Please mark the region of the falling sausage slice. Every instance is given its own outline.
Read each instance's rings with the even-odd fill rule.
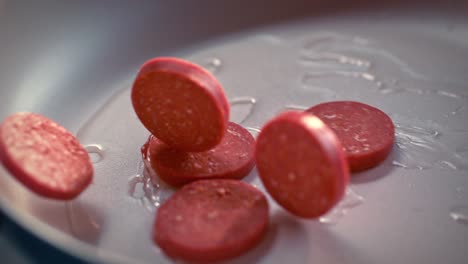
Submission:
[[[149,138],[149,154],[152,168],[155,170],[159,177],[167,183],[174,186],[179,186],[200,179],[228,178],[235,179],[240,179],[246,176],[252,169],[254,165],[254,158],[255,140],[251,134],[245,129],[237,124],[230,122],[222,141],[217,146],[210,150],[203,152],[182,152],[168,146],[153,136]]]
[[[292,214],[306,218],[316,218],[326,213],[342,198],[349,178],[348,166],[340,143],[333,131],[329,128],[318,118],[310,113],[302,112],[285,112],[267,123],[263,128],[257,139],[255,158],[259,175],[266,189],[277,202]]]
[[[186,185],[169,198],[159,209],[157,213],[153,231],[153,239],[166,254],[174,258],[180,258],[185,260],[201,262],[222,260],[240,255],[255,246],[265,234],[268,226],[268,204],[264,195],[254,187],[241,181],[226,179],[217,179],[215,180],[201,180]]]
[[[355,172],[364,170],[375,166],[382,162],[390,154],[394,141],[395,130],[392,120],[382,111],[374,107],[362,103],[350,101],[336,101],[324,103],[312,107],[306,111],[316,115],[336,133],[344,148],[351,171]]]
[[[73,135],[64,128],[46,117],[32,113],[17,113],[6,118],[0,127],[0,159],[9,172],[27,187],[36,193],[45,197],[66,200],[76,198],[91,182],[93,174],[93,168],[88,154]]]
[[[209,72],[196,65],[184,60],[173,58],[155,58],[145,63],[138,74],[132,88],[131,98],[135,112],[145,127],[155,136],[168,145],[184,151],[206,151],[217,145],[221,140],[226,129],[229,118],[229,106],[222,87]]]

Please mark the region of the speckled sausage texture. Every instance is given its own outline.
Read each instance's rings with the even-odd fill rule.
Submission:
[[[167,183],[173,186],[180,186],[196,180],[205,179],[221,179],[219,178],[241,179],[248,175],[254,166],[254,160],[255,140],[251,134],[244,128],[237,124],[230,122],[227,127],[226,133],[221,141],[217,146],[210,150],[202,152],[182,152],[167,145],[155,137],[151,136],[148,141],[149,153],[145,148],[143,151],[143,158],[146,159],[145,154],[149,154],[151,166],[160,178]]]
[[[134,110],[142,123],[151,133],[166,144],[182,151],[196,152],[209,150],[217,145],[222,139],[225,132],[229,118],[229,105],[223,89],[213,75],[199,66],[184,60],[173,58],[162,57],[150,60],[142,66],[132,87],[131,98]]]
[[[13,176],[25,186],[35,193],[48,198],[67,200],[75,198],[91,183],[93,175],[93,168],[88,154],[75,137],[64,128],[55,122],[43,116],[33,113],[17,113],[6,118],[0,126],[0,160]]]
[[[157,213],[153,231],[153,239],[166,254],[174,258],[197,262],[219,261],[238,256],[257,245],[266,232],[268,225],[268,205],[266,197],[254,187],[242,181],[226,179],[218,179],[216,180],[201,180],[186,185],[169,198],[159,209]]]
[[[343,196],[349,180],[349,171],[342,147],[338,139],[331,129],[326,126],[319,118],[309,113],[300,111],[296,112],[284,112],[270,121],[263,127],[257,139],[255,158],[259,175],[266,189],[278,204],[294,215],[305,218],[316,218],[328,212]]]
[[[344,148],[345,152],[351,171],[356,172],[371,168],[376,166],[385,160],[391,152],[395,136],[394,124],[387,114],[376,108],[369,105],[358,102],[348,101],[337,101],[324,103],[312,107],[306,111],[317,116],[335,132]]]

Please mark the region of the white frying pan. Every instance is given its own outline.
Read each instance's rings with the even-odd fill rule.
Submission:
[[[129,87],[139,67],[145,60],[157,56],[177,56],[192,60],[212,70],[223,85],[232,104],[232,119],[250,128],[258,127],[279,112],[289,108],[299,109],[330,100],[356,100],[376,106],[389,114],[397,125],[397,142],[390,157],[378,167],[353,176],[347,196],[333,213],[316,221],[305,221],[292,217],[271,201],[271,226],[268,235],[256,249],[228,263],[382,263],[467,263],[468,225],[468,6],[466,1],[396,1],[387,4],[376,1],[201,1],[139,1],[135,3],[67,1],[0,1],[0,119],[11,113],[25,110],[39,112],[61,123],[76,133],[95,161],[95,182],[77,199],[68,203],[47,200],[32,194],[0,167],[0,206],[3,212],[34,235],[69,254],[93,263],[172,263],[151,243],[150,235],[156,208],[172,191],[164,186],[157,190],[138,182],[137,174],[142,172],[139,150],[148,133],[138,122],[130,104]],[[254,171],[246,180],[262,189]]]

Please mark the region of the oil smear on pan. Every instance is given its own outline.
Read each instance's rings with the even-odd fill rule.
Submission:
[[[336,81],[336,79],[354,79],[366,82],[376,89],[382,89],[383,83],[372,70],[373,63],[362,56],[345,54],[347,49],[354,52],[368,49],[371,45],[369,40],[358,37],[352,37],[344,35],[332,33],[320,33],[305,39],[298,56],[298,63],[305,69],[305,73],[301,77],[300,82],[304,90],[315,90],[323,93],[326,98],[332,98],[336,97],[336,91],[327,86],[327,83]]]
[[[300,105],[294,104],[288,104],[284,106],[280,111],[280,112],[289,111],[304,111],[308,109],[308,107]]]
[[[468,97],[459,86],[449,83],[442,83],[422,74],[402,59],[379,46],[377,42],[369,39],[330,32],[324,32],[311,35],[302,40],[297,61],[303,72],[299,80],[302,90],[317,92],[324,101],[338,99],[351,100],[348,98],[366,99],[370,96],[375,97],[374,101],[387,100],[387,96],[402,94],[412,96],[417,100],[426,100],[430,102],[445,100],[452,108],[443,115],[448,119],[460,117],[467,108]],[[407,117],[402,120],[396,120],[396,155],[392,155],[391,165],[402,168],[421,170],[435,168],[454,170],[468,170],[468,165],[467,149],[460,145],[455,148],[444,141],[445,134],[439,129],[440,125],[432,126],[435,122],[428,120],[419,120]],[[285,106],[284,109],[302,110],[295,107]],[[453,132],[446,126],[447,132]],[[468,133],[468,130],[460,133]],[[355,91],[365,89],[365,91]]]
[[[450,111],[447,115],[446,113],[446,117],[454,116],[456,115],[460,115],[462,111],[467,109],[467,106],[465,105],[460,106],[456,107],[453,111]]]
[[[242,124],[253,114],[255,106],[257,102],[257,98],[251,97],[245,96],[247,97],[237,97],[230,100],[229,99],[230,107],[230,117],[232,122],[234,122],[238,124]]]
[[[468,94],[463,93],[459,91],[453,91],[459,86],[445,83],[440,83],[433,81],[422,80],[414,79],[409,79],[407,80],[391,80],[389,87],[385,87],[380,90],[383,94],[392,94],[403,93],[412,94],[420,96],[427,96],[457,99],[460,100],[465,100],[468,98]],[[465,106],[458,106],[453,112],[458,112]],[[446,87],[446,89],[442,89],[439,87]],[[421,88],[417,87],[420,86]]]
[[[355,191],[348,187],[346,191],[345,195],[341,201],[330,211],[325,215],[319,218],[319,222],[326,224],[336,224],[348,213],[350,209],[354,208],[360,205],[365,201],[364,197],[356,193]]]
[[[449,213],[450,218],[455,221],[458,223],[468,226],[468,206],[456,206],[458,207],[453,207]]]
[[[441,97],[456,100],[453,105],[457,106],[445,115],[448,117],[457,116],[466,109],[466,105],[460,105],[460,100],[467,99],[466,95],[452,91],[429,87],[427,78],[396,56],[380,48],[370,40],[359,37],[354,37],[333,33],[324,33],[305,40],[299,52],[298,64],[306,71],[302,74],[300,82],[303,89],[310,91],[318,91],[324,99],[333,99],[344,95],[333,85],[327,86],[327,79],[358,79],[370,84],[377,93],[383,96],[394,93],[406,93],[420,96]],[[415,123],[412,118],[404,118],[403,121],[396,120],[396,142],[395,146],[397,155],[393,155],[391,164],[397,168],[422,170],[436,168],[455,170],[468,170],[468,163],[467,150],[462,147],[452,148],[445,144],[440,139],[445,136],[440,130],[431,128],[431,122],[420,121]],[[232,115],[231,121],[242,124],[253,114],[257,100],[252,97],[238,97],[230,100]],[[387,80],[379,79],[378,67],[384,63],[400,68],[402,73],[411,78],[409,79],[392,77]],[[282,110],[304,110],[308,107],[292,103],[283,106]],[[207,57],[203,61],[213,61],[211,57]],[[373,55],[373,62],[368,56]],[[259,132],[251,129],[254,134]],[[213,62],[214,66],[220,63]],[[274,36],[276,40],[281,38]]]
[[[342,95],[339,90],[345,89],[352,83],[359,82],[353,86],[362,89],[367,89],[367,92],[376,92],[381,95],[398,94],[410,94],[419,96],[439,98],[450,98],[459,102],[454,102],[455,108],[446,115],[455,115],[465,108],[468,100],[468,94],[459,91],[467,90],[462,86],[446,82],[435,80],[419,72],[403,59],[381,47],[377,41],[356,36],[351,36],[333,32],[320,32],[311,35],[301,40],[302,44],[298,56],[298,63],[304,71],[300,78],[302,89],[319,92],[327,99],[332,99]]]
[[[405,169],[412,169],[423,170],[433,168],[456,170],[468,170],[468,156],[465,155],[468,149],[461,146],[452,147],[443,143],[442,138],[447,135],[442,131],[442,127],[434,122],[423,122],[419,120],[402,117],[394,117],[395,123],[396,135],[396,141],[395,145],[397,153],[392,161],[392,165],[398,167]]]
[[[203,59],[199,62],[195,62],[197,63],[205,69],[215,75],[219,73],[221,70],[223,66],[223,62],[220,57],[215,56],[211,56]]]
[[[133,198],[139,201],[140,204],[147,210],[151,212],[155,211],[161,204],[165,202],[174,191],[175,190],[159,179],[152,167],[148,147],[142,147],[142,158],[138,165],[136,174],[130,177],[128,183],[128,195]]]
[[[97,144],[89,144],[85,146],[84,147],[84,148],[87,152],[90,158],[92,163],[97,163],[103,160],[104,156],[104,153],[103,148],[101,145]]]

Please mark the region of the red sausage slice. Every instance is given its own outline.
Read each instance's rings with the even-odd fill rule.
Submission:
[[[323,103],[310,108],[306,111],[316,115],[336,133],[344,148],[351,171],[355,172],[364,170],[375,166],[384,161],[391,151],[394,141],[395,130],[392,120],[382,111],[374,107],[362,103],[350,101],[338,101]]]
[[[184,151],[206,151],[217,145],[221,140],[226,129],[229,118],[229,104],[221,86],[209,72],[196,65],[184,60],[173,58],[155,58],[145,63],[138,74],[132,88],[131,98],[135,112],[145,127],[154,135],[166,144]]]
[[[223,260],[240,255],[255,246],[265,234],[268,226],[268,204],[264,195],[254,187],[242,181],[223,179],[215,180],[201,180],[186,185],[169,198],[158,210],[153,231],[153,239],[166,254],[174,258],[180,258],[185,260],[202,262]]]
[[[88,154],[73,135],[64,128],[48,118],[32,113],[18,113],[8,117],[0,126],[0,159],[9,172],[27,187],[36,193],[45,197],[65,200],[72,199],[79,195],[91,182],[93,174],[93,168]]]
[[[263,128],[257,139],[255,158],[259,175],[266,189],[277,202],[287,210],[297,216],[307,218],[316,218],[326,213],[342,198],[349,179],[348,166],[340,143],[333,131],[324,124],[320,119],[313,115],[305,112],[285,112],[267,123]]]
[[[183,152],[173,149],[154,137],[150,137],[149,142],[149,154],[152,168],[155,170],[159,177],[167,183],[174,186],[179,186],[200,179],[230,178],[235,179],[241,179],[247,175],[252,169],[254,165],[254,158],[255,140],[251,134],[245,129],[237,124],[230,122],[222,141],[217,146],[210,150],[203,152]]]

